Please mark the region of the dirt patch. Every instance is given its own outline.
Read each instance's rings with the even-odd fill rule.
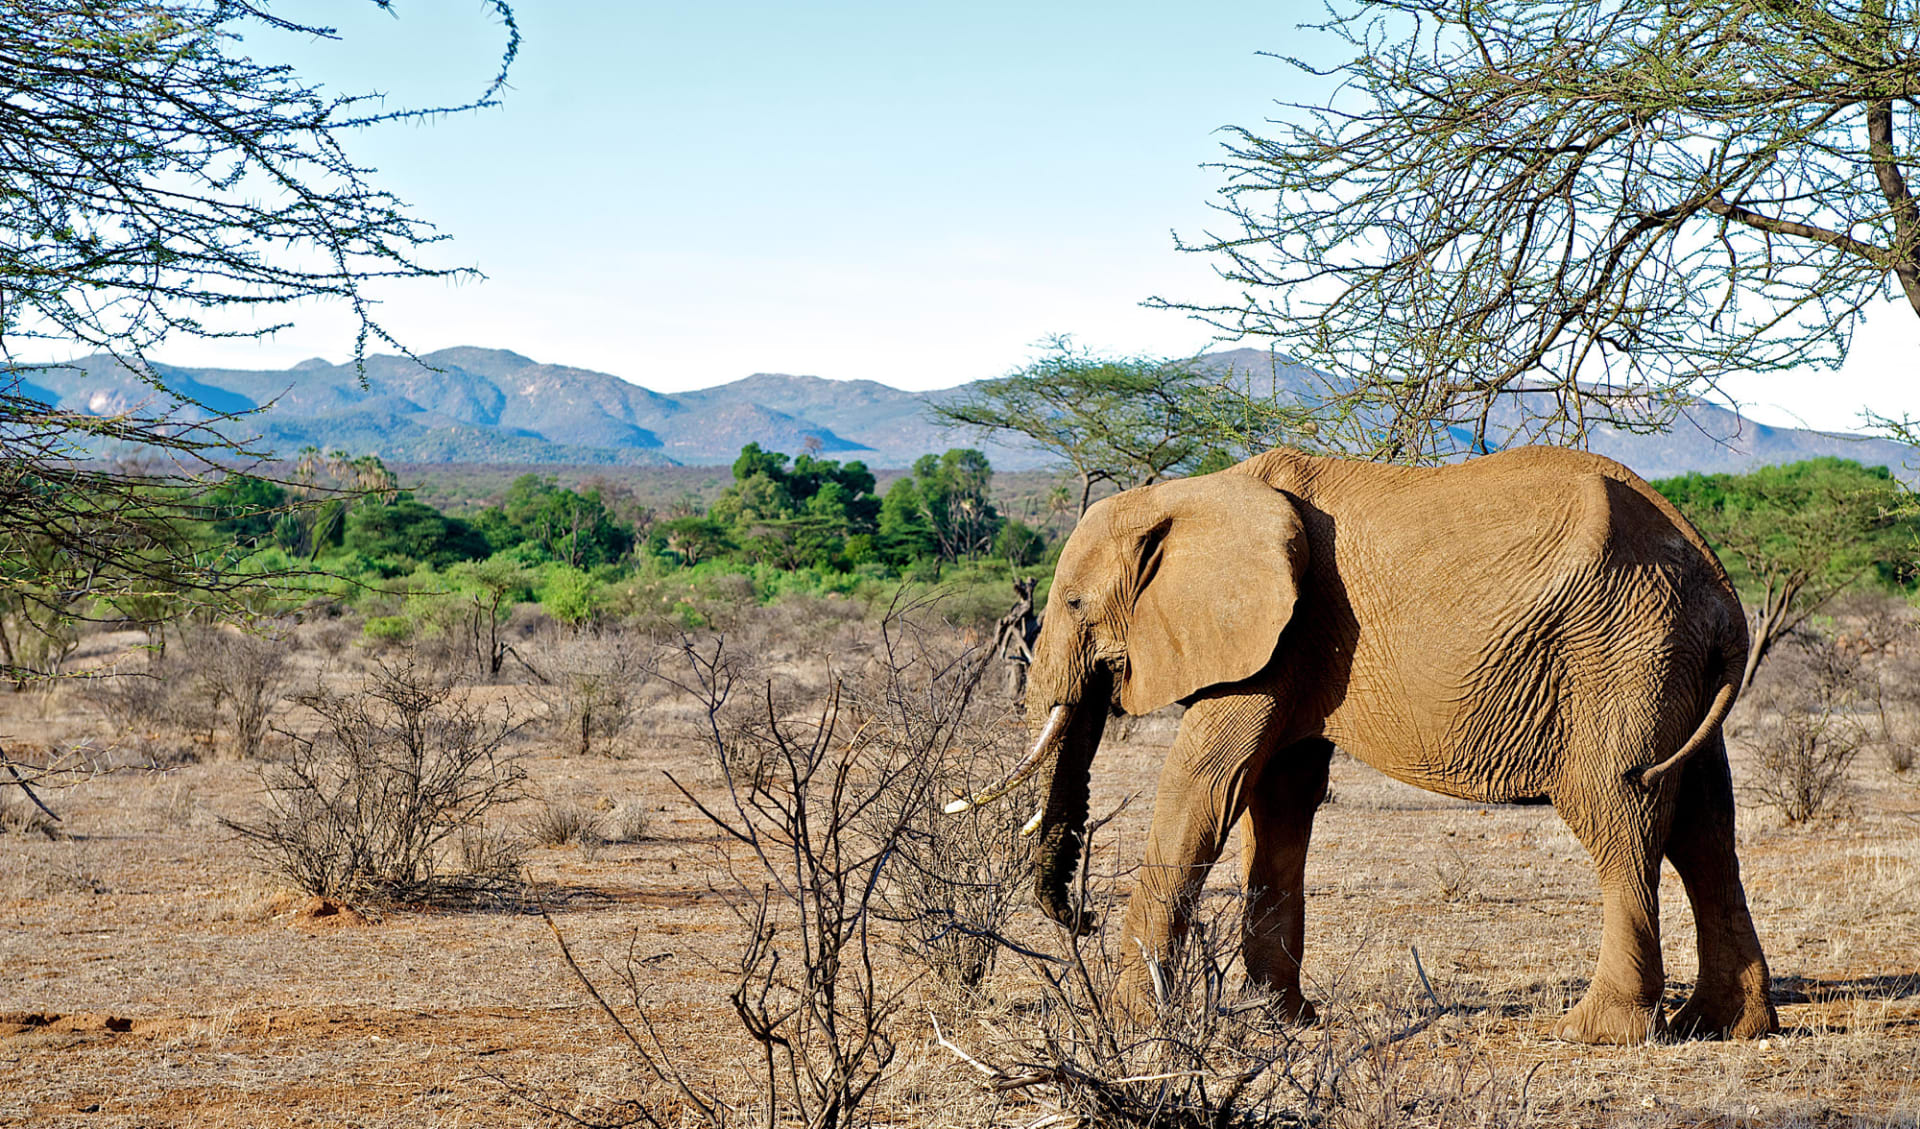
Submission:
[[[331,899],[316,895],[307,898],[286,916],[291,923],[306,928],[337,928],[369,925],[368,918],[351,906]]]

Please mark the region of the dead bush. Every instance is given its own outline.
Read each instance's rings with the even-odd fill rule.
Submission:
[[[126,708],[151,691],[162,700],[150,705],[153,722],[199,734],[204,745],[211,747],[219,730],[226,730],[229,750],[244,760],[258,758],[270,729],[270,718],[292,685],[290,635],[265,630],[245,631],[232,628],[199,626],[187,629],[166,672],[148,687],[135,687],[141,679],[117,676],[110,681],[125,683],[120,687],[95,689],[101,709]]]
[[[981,690],[983,678],[996,656],[990,649],[965,646],[955,633],[916,614],[920,604],[896,604],[882,622],[880,653],[848,687],[848,709],[858,736],[888,762],[916,763],[932,776],[933,803],[914,789],[882,793],[875,815],[893,835],[897,860],[882,891],[885,914],[901,926],[901,944],[943,983],[965,990],[977,989],[994,966],[1008,918],[1026,901],[1030,851],[1019,831],[1038,803],[1038,783],[1028,782],[997,802],[950,816],[940,811],[940,800],[972,794],[1002,776],[1024,751],[1024,730],[1005,703]]]
[[[643,702],[642,692],[654,664],[653,648],[647,641],[617,632],[558,639],[540,652],[539,663],[546,680],[533,691],[544,707],[546,724],[574,756],[614,752],[639,715]]]
[[[1866,720],[1870,715],[1870,679],[1857,649],[1839,646],[1831,634],[1803,626],[1777,644],[1764,681],[1756,682],[1753,704],[1772,717],[1748,718],[1742,729],[1755,754],[1755,772],[1745,791],[1777,810],[1791,824],[1841,812],[1848,790],[1847,773],[1867,740]]]
[[[308,635],[316,649],[329,660],[336,660],[343,656],[351,645],[361,634],[361,628],[357,621],[336,615],[312,625]]]
[[[90,677],[84,683],[83,698],[117,730],[124,733],[149,733],[176,724],[177,712],[173,703],[178,691],[164,679],[144,671],[114,671]]]
[[[291,648],[287,639],[281,636],[228,631],[221,633],[222,639],[202,667],[202,677],[222,684],[233,750],[244,759],[257,758],[267,734],[271,712],[278,705],[290,685],[289,657]]]
[[[807,715],[795,713],[770,682],[739,696],[739,673],[719,636],[704,640],[686,638],[662,667],[662,675],[695,699],[721,783],[721,798],[708,803],[670,775],[669,780],[734,846],[719,885],[742,931],[729,1002],[747,1035],[759,1046],[763,1108],[746,1114],[769,1125],[790,1122],[826,1129],[866,1123],[865,1103],[896,1057],[896,1025],[913,978],[888,981],[874,956],[883,890],[897,861],[901,814],[930,803],[932,774],[921,764],[896,760],[885,744],[857,738],[836,688]],[[675,1113],[643,1103],[626,1104],[627,1123],[666,1128],[668,1122],[691,1118],[711,1126],[730,1125],[742,1113],[716,1097],[716,1078],[669,1052],[648,1018],[646,969],[629,959],[621,984],[627,1007],[623,1015],[582,971],[557,931],[563,956],[653,1078],[674,1093]],[[755,722],[733,713],[743,697],[757,706]]]
[[[603,814],[600,823],[601,833],[608,842],[628,844],[642,842],[651,837],[653,828],[651,814],[643,805],[635,801],[624,801],[615,804]]]
[[[65,834],[60,827],[61,817],[49,803],[48,796],[108,774],[116,768],[111,750],[97,750],[89,740],[60,746],[28,746],[24,748],[0,745],[0,829],[59,838]]]
[[[1860,727],[1855,720],[1837,714],[1828,706],[1811,712],[1791,711],[1782,715],[1776,724],[1753,737],[1759,773],[1747,790],[1774,808],[1791,824],[1841,812],[1848,791],[1847,773],[1863,745]]]
[[[63,837],[59,826],[46,810],[31,801],[16,788],[8,787],[9,781],[0,781],[0,833],[28,836],[41,836],[51,840]]]
[[[529,838],[535,845],[545,847],[559,847],[601,838],[599,814],[574,801],[545,801],[522,824]]]
[[[516,880],[512,871],[446,873],[449,839],[476,827],[489,809],[521,794],[526,773],[502,748],[515,727],[508,718],[491,719],[449,680],[407,664],[379,667],[354,694],[315,691],[298,699],[321,719],[313,734],[281,730],[291,747],[285,757],[262,768],[263,801],[253,820],[222,822],[249,842],[264,863],[307,892],[350,902],[379,904],[507,892]]]
[[[1530,1125],[1524,1080],[1501,1077],[1491,1062],[1406,1053],[1418,1038],[1451,1041],[1440,1029],[1459,1025],[1459,1010],[1443,1002],[1411,947],[1406,976],[1362,993],[1353,993],[1343,972],[1318,985],[1321,1022],[1302,1025],[1277,998],[1246,985],[1240,957],[1244,890],[1207,891],[1190,911],[1190,927],[1169,958],[1149,962],[1149,992],[1143,1015],[1124,1011],[1114,1002],[1121,975],[1117,874],[1097,871],[1099,833],[1116,812],[1090,820],[1076,898],[1102,926],[1083,936],[1061,928],[1055,953],[1013,949],[1040,993],[1016,1027],[978,1023],[979,1039],[935,1027],[936,1041],[1002,1099],[1018,1095],[1039,1107],[1022,1118],[1033,1123],[1154,1129],[1268,1129],[1285,1126]]]

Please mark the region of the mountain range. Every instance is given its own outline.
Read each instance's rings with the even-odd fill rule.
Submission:
[[[790,453],[814,445],[824,456],[862,460],[874,468],[905,467],[920,455],[962,445],[981,447],[999,470],[1033,469],[1048,464],[1045,453],[946,428],[928,418],[927,405],[964,394],[967,387],[916,393],[873,382],[766,373],[710,388],[665,395],[611,374],[538,361],[507,350],[457,346],[412,359],[393,355],[368,356],[363,370],[314,358],[279,372],[154,365],[159,382],[191,402],[177,404],[109,356],[99,355],[27,372],[19,378],[18,393],[61,408],[97,413],[175,407],[186,418],[235,413],[227,433],[256,435],[257,446],[286,456],[308,445],[412,463],[466,462],[662,465],[729,464],[747,442]],[[1761,425],[1715,405],[1695,405],[1667,432],[1644,436],[1599,427],[1589,445],[1652,478],[1688,471],[1739,471],[1823,454],[1901,469],[1911,450],[1881,439]],[[1201,361],[1217,371],[1250,374],[1284,393],[1308,388],[1309,372],[1263,351],[1244,349],[1209,353]]]

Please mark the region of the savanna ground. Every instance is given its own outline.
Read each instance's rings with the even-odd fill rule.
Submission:
[[[670,780],[725,815],[728,779],[698,702],[651,675],[633,676],[650,687],[586,756],[528,678],[458,691],[497,714],[533,720],[508,743],[527,775],[523,796],[485,813],[485,824],[524,841],[528,890],[322,914],[221,821],[257,818],[263,765],[287,753],[280,734],[253,760],[177,719],[142,732],[107,720],[88,683],[0,695],[0,734],[16,759],[44,759],[80,747],[98,771],[44,795],[63,820],[52,830],[8,787],[0,855],[0,1126],[540,1125],[633,1120],[644,1109],[664,1125],[701,1123],[693,1098],[720,1100],[740,1124],[764,1123],[764,1061],[732,1002],[749,936],[739,889],[758,890],[765,875]],[[1481,807],[1414,790],[1340,755],[1310,856],[1307,976],[1322,1019],[1309,1029],[1253,1032],[1275,1043],[1254,1117],[1306,1125],[1920,1125],[1920,781],[1869,747],[1853,763],[1838,811],[1790,825],[1770,806],[1744,799],[1739,829],[1746,886],[1771,964],[1783,1032],[1767,1040],[1606,1048],[1555,1044],[1543,1032],[1585,988],[1601,929],[1598,893],[1581,848],[1547,807]],[[1068,1125],[1085,1112],[1089,1086],[1045,1078],[1044,1026],[1059,1039],[1067,995],[1046,982],[1071,943],[1020,895],[999,932],[1036,957],[1003,950],[978,990],[950,985],[923,934],[889,920],[871,921],[875,982],[899,1004],[883,1022],[894,1055],[853,1119],[908,1126]],[[744,661],[732,717],[818,718],[833,670],[849,684],[849,718],[887,660],[872,610],[827,600],[734,626],[729,645]],[[1150,813],[1153,782],[1175,722],[1162,716],[1112,728],[1094,773],[1093,811],[1113,817],[1094,834],[1092,893],[1126,891]],[[378,658],[325,622],[296,629],[284,685],[355,687]],[[1662,883],[1670,1011],[1693,976],[1692,921],[1671,871]],[[990,672],[956,746],[984,740],[1008,756],[1022,727]],[[133,632],[87,637],[75,667],[140,666]],[[1734,746],[1736,783],[1756,783],[1756,743],[1774,721],[1747,704]],[[171,647],[165,697],[183,699],[205,633]],[[1230,863],[1217,869],[1201,916],[1230,924],[1237,897]],[[613,1024],[563,960],[548,917],[628,1028]],[[574,642],[529,634],[518,643],[534,667]],[[689,1082],[684,1092],[645,1065],[628,1033]],[[312,712],[283,701],[274,715],[286,730],[311,732]],[[773,711],[754,688],[770,677],[783,689]],[[842,720],[839,740],[864,740],[865,726]],[[1090,952],[1118,928],[1109,912]],[[892,681],[911,690],[931,667]],[[1126,1086],[1168,1085],[1136,1072]]]

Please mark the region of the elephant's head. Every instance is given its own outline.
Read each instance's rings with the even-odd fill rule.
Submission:
[[[1268,665],[1293,611],[1309,550],[1303,522],[1287,496],[1247,475],[1223,473],[1133,489],[1090,507],[1061,554],[1029,678],[1026,713],[1037,729],[1032,749],[1007,780],[973,798],[976,803],[996,797],[1048,763],[1054,765],[1050,789],[1037,824],[1036,893],[1042,907],[1059,922],[1075,924],[1066,887],[1079,861],[1081,832],[1086,821],[1089,771],[1111,708],[1141,716],[1210,687],[1248,679]]]

